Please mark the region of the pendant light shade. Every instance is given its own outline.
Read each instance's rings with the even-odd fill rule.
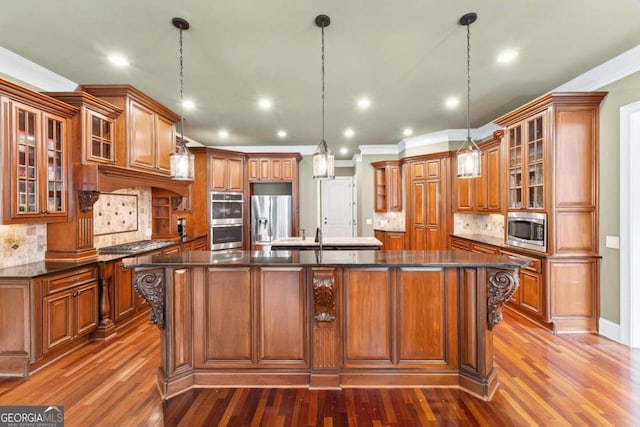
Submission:
[[[194,155],[188,149],[184,139],[183,88],[183,41],[182,34],[183,30],[188,30],[190,26],[188,22],[182,18],[177,17],[172,19],[172,24],[179,29],[180,36],[179,40],[180,50],[180,124],[180,139],[176,143],[176,150],[170,154],[170,174],[172,179],[179,180],[193,180],[194,176]]]
[[[457,178],[475,178],[481,176],[481,153],[479,148],[476,143],[472,140],[470,132],[470,93],[471,89],[470,82],[470,25],[477,20],[477,13],[468,13],[460,17],[459,24],[467,27],[467,137],[465,141],[457,151]]]
[[[322,76],[322,137],[320,143],[316,148],[313,155],[313,177],[316,179],[333,179],[335,176],[335,167],[334,154],[329,148],[325,139],[325,71],[324,38],[324,28],[330,24],[330,18],[326,15],[318,15],[315,19],[316,25],[321,28],[322,40],[321,48]]]

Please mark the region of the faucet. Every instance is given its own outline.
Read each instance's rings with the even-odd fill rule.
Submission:
[[[322,231],[321,227],[317,227],[316,232],[315,242],[318,242],[319,244],[319,250],[322,251],[323,243]]]

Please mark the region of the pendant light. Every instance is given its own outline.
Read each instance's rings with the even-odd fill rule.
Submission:
[[[322,66],[322,137],[321,141],[316,148],[313,155],[313,177],[316,179],[333,179],[335,175],[334,155],[327,145],[325,138],[325,77],[324,28],[330,25],[330,18],[326,15],[318,15],[315,19],[315,24],[321,28],[322,38],[321,52]]]
[[[179,37],[180,55],[179,63],[180,65],[180,139],[176,144],[176,150],[170,154],[170,174],[172,179],[179,180],[193,180],[194,176],[194,155],[188,149],[184,137],[183,78],[183,39],[182,32],[190,28],[189,22],[182,18],[177,17],[172,19],[172,24],[179,29],[180,39]]]
[[[470,79],[470,25],[477,20],[477,13],[468,13],[460,17],[459,24],[467,27],[467,137],[464,143],[457,151],[457,178],[475,178],[481,176],[481,153],[479,148],[476,143],[472,140],[470,132],[470,92],[471,88]]]

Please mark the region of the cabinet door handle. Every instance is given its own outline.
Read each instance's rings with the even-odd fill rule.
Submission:
[[[72,297],[76,297],[80,295],[80,291],[75,291],[72,295]]]

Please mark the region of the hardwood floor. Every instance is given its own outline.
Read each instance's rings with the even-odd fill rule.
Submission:
[[[188,392],[163,404],[156,390],[156,370],[159,364],[159,332],[155,326],[143,323],[133,331],[106,343],[93,343],[25,379],[0,379],[0,405],[65,405],[65,426],[208,426],[219,425],[240,426],[416,426],[420,425],[541,426],[631,426],[640,424],[640,350],[631,350],[607,339],[592,335],[553,335],[513,316],[505,310],[505,322],[494,329],[495,358],[500,384],[492,402],[485,402],[457,390],[447,389],[393,389],[382,390],[346,389],[342,391],[311,391],[303,389],[202,389]]]

